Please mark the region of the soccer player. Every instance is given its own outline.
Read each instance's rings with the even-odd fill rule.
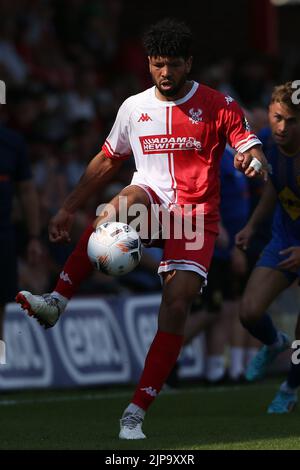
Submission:
[[[300,105],[293,103],[292,96],[295,91],[290,81],[274,88],[269,109],[269,116],[270,128],[263,138],[264,148],[270,167],[270,178],[267,183],[260,201],[245,227],[236,235],[236,242],[239,247],[246,249],[250,240],[260,225],[275,209],[272,228],[272,238],[266,246],[249,279],[241,302],[240,315],[242,323],[254,337],[261,341],[264,345],[250,363],[246,373],[246,378],[250,381],[262,378],[265,374],[269,365],[279,353],[289,348],[290,343],[286,334],[276,329],[269,315],[265,313],[270,304],[281,292],[292,284],[300,276],[300,189],[299,185],[300,177]],[[293,409],[297,401],[297,390],[300,384],[300,366],[291,362],[290,368],[287,379],[281,386],[273,401],[268,408],[268,413],[287,413]],[[296,339],[300,339],[300,320],[298,319],[295,335]]]
[[[50,222],[49,232],[51,241],[68,241],[74,213],[97,188],[119,171],[123,160],[129,158],[132,152],[135,159],[136,171],[131,182],[111,203],[118,213],[120,196],[127,198],[127,207],[137,202],[149,208],[153,201],[176,214],[181,214],[187,204],[193,205],[193,219],[196,212],[202,211],[204,218],[203,247],[188,249],[185,233],[180,240],[173,237],[175,216],[171,217],[170,237],[165,239],[163,255],[158,271],[162,279],[162,298],[158,319],[158,330],[148,352],[142,374],[131,401],[120,421],[121,428],[119,437],[123,439],[141,439],[146,438],[141,428],[146,411],[160,391],[176,361],[182,345],[185,321],[192,301],[205,283],[218,229],[219,181],[219,163],[225,147],[226,141],[244,156],[242,171],[249,177],[254,177],[261,173],[265,178],[267,171],[266,162],[259,139],[246,127],[242,110],[233,99],[187,78],[192,66],[192,38],[190,29],[178,20],[165,19],[150,27],[143,38],[148,57],[150,73],[155,86],[125,100],[118,112],[115,123],[99,154],[92,159],[77,186],[68,197],[56,216]],[[46,326],[54,326],[68,299],[75,293],[79,284],[93,269],[86,254],[87,240],[94,229],[92,225],[86,230],[73,253],[67,261],[54,293],[39,297],[23,292],[16,299]],[[110,219],[110,210],[104,212],[95,220],[94,227]]]
[[[3,328],[5,307],[6,303],[13,301],[18,289],[17,286],[17,261],[15,233],[11,218],[12,212],[13,198],[15,194],[15,187],[20,200],[28,229],[28,242],[27,251],[30,256],[37,257],[41,255],[42,250],[39,239],[40,232],[38,204],[38,198],[31,177],[30,163],[28,159],[26,145],[22,137],[17,132],[0,125],[0,150],[1,154],[0,163],[0,256],[2,268],[0,278],[0,340],[3,340]]]

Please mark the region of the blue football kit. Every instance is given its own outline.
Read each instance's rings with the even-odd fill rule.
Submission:
[[[274,269],[278,269],[278,264],[290,255],[281,255],[280,251],[292,246],[300,246],[300,152],[294,156],[285,156],[271,138],[271,129],[267,129],[259,136],[263,143],[263,148],[269,164],[269,177],[276,191],[278,198],[272,224],[272,237],[270,241],[264,249],[261,256],[256,265],[256,266],[269,267]],[[300,268],[298,272],[294,272],[281,270],[292,283],[300,274]]]

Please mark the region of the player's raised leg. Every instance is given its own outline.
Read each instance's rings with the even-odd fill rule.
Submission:
[[[41,295],[34,295],[27,291],[20,291],[16,297],[16,302],[19,303],[24,310],[28,311],[28,314],[36,318],[42,326],[46,328],[53,327],[65,309],[69,300],[72,298],[79,288],[80,284],[91,274],[94,268],[87,255],[87,246],[89,238],[91,234],[97,226],[105,222],[119,218],[120,201],[120,197],[126,198],[127,209],[134,204],[143,204],[147,209],[150,203],[149,197],[145,190],[138,186],[130,185],[125,188],[108,204],[103,208],[102,212],[95,220],[94,224],[88,226],[79,240],[75,248],[65,263],[53,292]],[[130,216],[127,221],[130,222]]]
[[[262,378],[265,374],[269,366],[279,353],[283,351],[289,347],[289,340],[286,334],[277,330],[273,323],[271,318],[266,311],[274,299],[291,284],[288,278],[281,272],[277,270],[265,267],[256,267],[250,277],[243,295],[240,308],[240,318],[243,325],[253,336],[264,344],[263,346],[249,364],[246,371],[246,376],[247,380],[252,381]]]
[[[142,439],[146,437],[141,428],[145,414],[147,410],[160,391],[175,364],[180,352],[183,341],[185,322],[192,302],[200,290],[203,279],[199,274],[191,271],[177,271],[173,270],[164,274],[162,302],[160,308],[158,322],[158,330],[148,352],[145,363],[142,375],[136,389],[130,405],[126,408],[120,421],[120,432],[119,437],[122,439]]]

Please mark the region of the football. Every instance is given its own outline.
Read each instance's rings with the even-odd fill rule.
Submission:
[[[119,276],[127,273],[133,270],[140,262],[142,246],[140,238],[137,232],[130,226],[121,222],[106,222],[99,226],[91,235],[88,242],[87,252],[89,258],[96,269],[106,274],[114,276]]]

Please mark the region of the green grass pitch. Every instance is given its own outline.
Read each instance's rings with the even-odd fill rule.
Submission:
[[[209,388],[185,385],[176,392],[163,392],[150,409],[144,423],[143,429],[149,439],[142,441],[121,441],[117,438],[121,413],[131,397],[132,389],[123,387],[59,391],[40,391],[0,393],[0,449],[59,449],[150,450],[196,450],[201,449],[218,450],[300,449],[300,430],[299,421],[300,415],[297,409],[289,415],[277,416],[266,414],[266,408],[272,399],[279,384],[279,380],[269,380],[259,384],[235,387]]]

